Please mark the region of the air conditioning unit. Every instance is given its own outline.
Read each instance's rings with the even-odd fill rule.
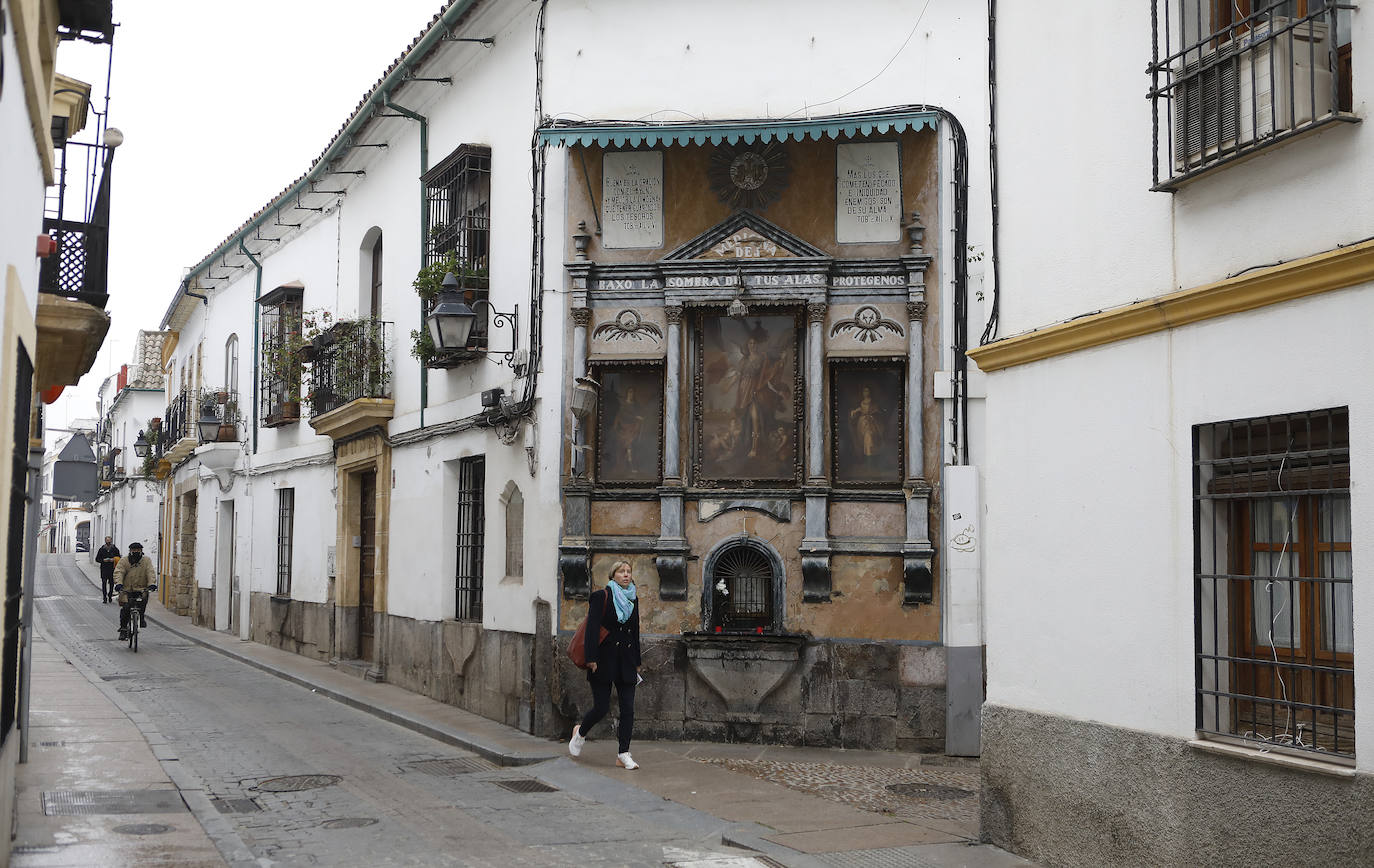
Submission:
[[[1176,171],[1202,166],[1211,158],[1300,126],[1332,112],[1332,88],[1327,25],[1316,21],[1305,21],[1289,29],[1291,19],[1276,18],[1237,38],[1207,49],[1200,59],[1175,69],[1174,140]]]

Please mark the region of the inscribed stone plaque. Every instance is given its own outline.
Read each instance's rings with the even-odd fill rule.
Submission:
[[[900,240],[901,201],[899,152],[897,143],[837,144],[837,242],[845,243],[896,242]]]
[[[603,158],[602,223],[602,245],[608,248],[655,248],[663,245],[663,164],[661,151],[607,152]]]

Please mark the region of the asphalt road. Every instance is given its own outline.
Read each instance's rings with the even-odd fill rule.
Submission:
[[[225,822],[207,830],[230,864],[343,865],[585,866],[690,864],[763,865],[720,844],[720,821],[628,786],[608,790],[605,778],[588,771],[585,786],[553,786],[538,780],[538,766],[502,769],[477,756],[355,710],[166,632],[152,623],[141,634],[138,654],[116,639],[118,606],[102,604],[98,591],[68,559],[45,558],[37,566],[35,605],[40,628],[64,651],[121,693],[148,730],[159,733],[176,759],[174,779],[186,790],[189,782],[205,792]]]

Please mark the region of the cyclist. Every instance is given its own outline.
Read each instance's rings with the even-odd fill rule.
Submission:
[[[147,590],[152,581],[152,571],[150,562],[144,558],[142,543],[134,542],[128,545],[128,557],[120,560],[115,569],[115,589],[119,591],[120,617],[119,639],[123,640],[128,638],[128,627],[131,610],[128,593],[132,591],[143,591],[138,612],[141,626],[146,627],[146,619],[143,614],[147,604]]]

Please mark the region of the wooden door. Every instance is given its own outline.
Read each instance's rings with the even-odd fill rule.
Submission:
[[[360,536],[359,567],[359,659],[372,660],[374,653],[374,612],[376,540],[376,473],[374,469],[361,474],[359,482],[360,512],[359,520]]]

